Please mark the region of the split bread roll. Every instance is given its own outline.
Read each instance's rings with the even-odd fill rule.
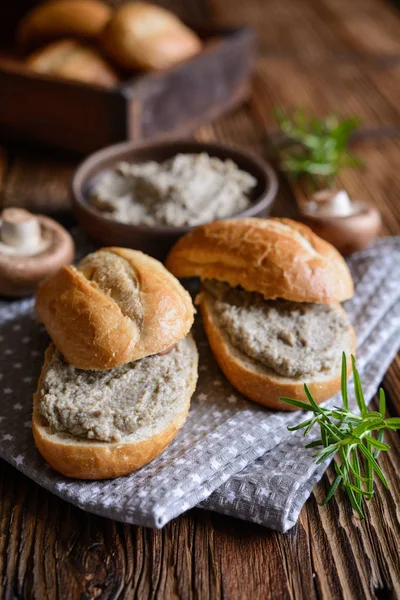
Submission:
[[[201,276],[203,284],[198,300],[206,332],[213,352],[226,377],[241,393],[258,403],[275,409],[294,410],[290,406],[281,402],[279,397],[290,397],[307,401],[303,383],[307,383],[317,402],[323,402],[340,390],[341,360],[342,352],[354,355],[356,345],[355,334],[346,314],[338,303],[353,296],[353,284],[350,273],[341,255],[331,246],[316,236],[306,226],[287,219],[245,219],[215,222],[198,227],[177,242],[167,258],[166,265],[177,277]]]
[[[125,69],[166,69],[195,55],[201,50],[202,44],[198,36],[181,22],[173,13],[163,8],[143,2],[128,2],[117,9],[104,31],[101,37],[102,46],[108,55],[121,67]]]
[[[311,376],[306,374],[300,377],[288,377],[280,374],[272,368],[263,364],[259,359],[255,359],[242,350],[239,344],[233,344],[225,328],[220,326],[216,313],[212,296],[203,289],[200,295],[200,306],[204,327],[211,347],[219,365],[227,378],[238,391],[259,404],[275,409],[290,411],[297,409],[279,400],[280,397],[288,397],[304,401],[308,401],[304,391],[304,384],[307,384],[316,401],[320,403],[328,399],[340,390],[341,384],[341,377],[340,360],[343,350],[347,356],[355,353],[356,343],[354,331],[347,319],[343,309],[337,304],[335,308],[344,322],[348,323],[347,329],[341,337],[343,344],[333,349],[336,353],[336,358],[330,368]],[[348,376],[351,372],[350,360],[348,361]]]
[[[35,52],[28,57],[26,64],[33,70],[39,73],[47,74],[69,79],[110,87],[118,84],[118,75],[102,56],[93,48],[87,45],[72,39],[63,39],[65,40],[56,41]]]
[[[80,369],[100,370],[109,369],[155,354],[167,351],[188,334],[194,320],[194,308],[190,296],[173,275],[166,270],[160,262],[138,251],[120,248],[104,248],[89,255],[80,262],[77,268],[70,266],[62,268],[57,274],[46,281],[39,288],[36,299],[36,309],[38,320],[44,324],[56,347],[70,364]]]
[[[229,283],[231,287],[240,286],[247,290],[261,293],[266,299],[281,298],[298,302],[333,303],[341,302],[353,296],[354,288],[351,276],[345,261],[336,249],[313,233],[307,226],[289,219],[267,219],[253,218],[249,219],[218,221],[197,227],[179,240],[174,246],[166,260],[166,266],[176,277],[189,277],[198,276],[202,279],[215,279]]]
[[[34,401],[32,428],[36,445],[41,454],[54,469],[68,477],[82,479],[105,479],[118,477],[133,472],[149,463],[169,445],[185,422],[189,408],[191,396],[196,388],[198,356],[194,341],[189,333],[171,352],[162,356],[153,356],[104,372],[79,371],[66,363],[53,345],[48,348]]]
[[[18,26],[17,35],[17,40],[20,46],[26,49],[34,48],[50,41],[66,37],[75,37],[87,40],[92,40],[98,37],[111,17],[112,9],[100,0],[49,0],[33,8],[23,19]]]

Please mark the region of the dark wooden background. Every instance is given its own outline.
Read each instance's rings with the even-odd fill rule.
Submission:
[[[333,476],[331,468],[303,509],[297,526],[285,536],[252,524],[195,509],[158,531],[123,525],[82,512],[46,492],[6,464],[0,462],[0,598],[74,599],[181,598],[244,600],[385,599],[400,598],[400,528],[399,439],[395,434],[388,437],[393,449],[380,459],[391,488],[388,493],[379,485],[364,522],[357,520],[340,494],[326,507],[318,506]],[[376,203],[383,213],[383,235],[400,235],[400,17],[393,4],[384,0],[172,0],[163,2],[187,19],[217,24],[252,24],[259,33],[259,51],[251,100],[238,111],[196,132],[199,140],[218,140],[242,146],[264,155],[266,137],[274,128],[272,106],[302,105],[320,114],[336,108],[344,115],[357,114],[363,116],[364,134],[355,147],[366,163],[366,172],[346,172],[342,178],[351,195]],[[71,223],[67,185],[79,157],[2,144],[0,154],[0,202],[2,206],[25,206]],[[389,398],[388,412],[392,415],[400,414],[400,358],[395,359],[382,384]],[[275,213],[286,214],[292,210],[291,192],[283,181]]]

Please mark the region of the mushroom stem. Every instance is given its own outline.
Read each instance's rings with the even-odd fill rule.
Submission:
[[[22,254],[30,254],[40,251],[42,243],[42,237],[40,224],[38,219],[34,215],[23,209],[11,208],[4,210],[1,216],[0,241],[5,245],[15,249],[15,253]]]

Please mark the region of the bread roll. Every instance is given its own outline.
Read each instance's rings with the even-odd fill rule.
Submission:
[[[304,382],[308,385],[317,402],[323,402],[340,390],[342,352],[355,354],[355,333],[343,310],[338,303],[351,297],[354,291],[351,275],[341,255],[329,244],[316,236],[306,226],[288,219],[244,219],[214,222],[196,228],[177,242],[166,259],[166,266],[178,277],[199,276],[205,282],[198,299],[205,329],[212,349],[219,365],[230,382],[249,399],[274,409],[294,410],[280,401],[280,397],[292,397],[307,401],[304,391]]]
[[[194,317],[194,309],[190,296],[176,279],[156,260],[138,251],[119,248],[104,248],[82,259],[77,268],[65,267],[57,274],[42,284],[37,293],[36,310],[39,321],[43,322],[55,345],[69,363],[80,369],[103,370],[165,351],[189,333]]]
[[[288,219],[251,219],[219,221],[200,226],[183,237],[175,244],[166,260],[166,266],[176,277],[189,277],[198,276],[202,279],[214,279],[227,282],[231,287],[240,286],[245,290],[259,292],[267,299],[281,298],[298,302],[329,303],[338,303],[350,298],[354,292],[353,282],[348,268],[343,258],[335,248],[320,238],[304,225]]]
[[[40,4],[29,12],[20,23],[17,30],[17,40],[20,46],[26,49],[37,47],[49,41],[65,37],[74,37],[92,40],[100,34],[111,17],[112,9],[100,0],[52,0]]]
[[[227,333],[223,328],[219,327],[215,316],[213,300],[206,291],[202,290],[199,304],[205,330],[212,350],[222,371],[235,388],[248,398],[264,406],[274,409],[289,411],[298,409],[281,401],[279,397],[288,397],[308,402],[304,389],[304,383],[306,383],[317,402],[320,403],[330,398],[341,389],[341,372],[340,367],[308,378],[297,378],[285,377],[266,367],[260,362],[253,359],[241,351],[232,344]],[[343,351],[349,356],[356,352],[356,340],[354,331],[350,324],[349,325],[345,347],[338,348],[339,357]],[[348,360],[348,376],[351,372],[351,364]],[[339,304],[336,309],[344,313]]]
[[[45,360],[34,401],[32,424],[34,438],[38,449],[48,463],[56,470],[68,477],[82,479],[107,479],[125,475],[142,467],[159,455],[171,442],[184,423],[189,409],[190,399],[196,386],[198,357],[196,347],[190,335],[179,342],[179,346],[184,353],[187,365],[181,387],[183,391],[170,402],[164,412],[162,406],[158,406],[158,411],[154,409],[152,396],[148,400],[148,407],[142,406],[143,410],[148,410],[148,420],[144,426],[141,422],[135,432],[115,442],[106,442],[75,436],[65,431],[59,431],[52,427],[40,411],[41,394],[46,392],[44,388],[48,372],[54,365],[55,346],[51,345],[46,352]],[[126,389],[117,377],[110,389],[119,405],[128,393],[127,403],[134,409],[136,402],[143,405],[146,400],[141,397],[135,398],[135,386]],[[87,397],[88,406],[92,403],[93,398]],[[151,357],[146,361],[155,361],[158,357]],[[58,400],[56,390],[54,401]],[[87,377],[95,378],[88,373]],[[54,395],[55,390],[49,390]],[[119,419],[117,413],[114,418]],[[65,364],[64,369],[69,369]],[[96,407],[101,410],[101,406]]]
[[[115,71],[95,49],[87,45],[72,39],[66,39],[64,40],[56,41],[35,52],[28,57],[27,61],[27,65],[36,72],[84,82],[94,84],[112,87],[118,83],[118,77]]]
[[[117,64],[126,69],[164,69],[172,66],[198,53],[201,49],[202,44],[197,35],[187,27],[171,12],[163,8],[142,2],[130,2],[122,5],[115,13],[102,34],[102,44],[104,49]]]

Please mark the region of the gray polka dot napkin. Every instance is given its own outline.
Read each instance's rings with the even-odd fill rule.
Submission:
[[[184,427],[170,447],[149,465],[134,474],[111,481],[83,482],[69,480],[53,471],[35,449],[30,425],[31,402],[49,339],[43,328],[35,323],[32,298],[19,301],[0,301],[0,456],[45,488],[85,510],[125,522],[154,527],[161,527],[178,515],[198,504],[205,508],[256,522],[284,532],[295,524],[300,510],[314,486],[321,477],[327,465],[316,466],[311,451],[304,450],[304,439],[301,433],[289,433],[286,428],[304,418],[304,414],[272,412],[249,402],[228,383],[216,364],[198,319],[194,331],[200,354],[200,376],[189,417]],[[352,257],[349,262],[356,285],[356,296],[345,305],[358,335],[358,362],[367,400],[372,397],[400,344],[400,237],[378,240],[374,247]]]

